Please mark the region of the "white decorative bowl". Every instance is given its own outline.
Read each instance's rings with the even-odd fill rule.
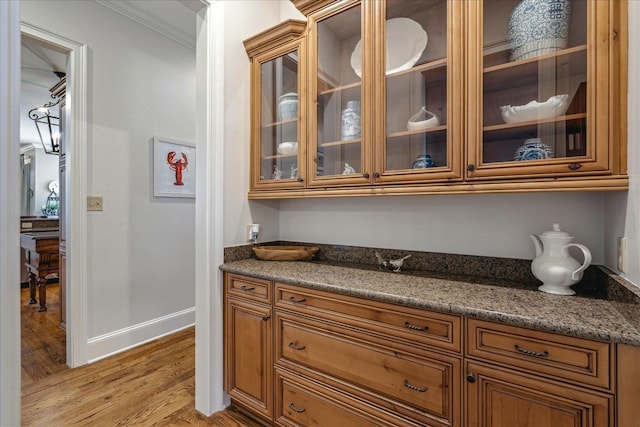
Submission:
[[[517,106],[506,105],[500,107],[501,115],[505,123],[515,123],[519,122],[541,120],[564,115],[569,105],[569,94],[563,94],[550,97],[548,100],[542,103],[534,100],[525,105]]]
[[[429,111],[423,106],[420,110],[409,119],[407,123],[407,131],[413,131],[422,130],[439,125],[439,118],[433,113]],[[424,120],[417,120],[424,116]]]
[[[286,155],[290,154],[294,154],[297,153],[298,147],[298,143],[296,142],[283,142],[279,144],[278,145],[277,150],[278,154]]]

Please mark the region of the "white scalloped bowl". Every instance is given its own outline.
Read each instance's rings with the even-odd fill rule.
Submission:
[[[508,105],[500,107],[501,115],[506,124],[528,121],[542,120],[564,115],[569,105],[569,94],[563,94],[550,97],[547,101],[541,103],[534,100],[525,105],[519,106],[514,106]]]

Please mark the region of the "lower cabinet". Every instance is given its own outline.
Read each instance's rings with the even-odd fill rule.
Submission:
[[[229,297],[226,301],[225,312],[225,389],[231,398],[245,408],[254,413],[269,420],[273,418],[273,388],[272,331],[271,308],[254,302],[249,302]]]
[[[225,389],[236,405],[268,424],[283,426],[323,426],[540,427],[627,427],[629,420],[636,422],[640,415],[636,402],[640,386],[638,360],[640,348],[600,342],[443,313],[437,313],[226,273],[225,281]]]
[[[516,426],[543,427],[578,427],[613,426],[613,396],[609,394],[583,389],[552,381],[517,371],[497,368],[491,365],[473,362],[468,362],[466,366],[467,378],[466,394],[467,398],[466,413],[466,427],[512,427]]]

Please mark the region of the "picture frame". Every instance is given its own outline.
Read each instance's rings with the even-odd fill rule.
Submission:
[[[195,144],[157,136],[153,137],[153,193],[154,197],[178,197],[195,198],[196,172],[196,149]]]

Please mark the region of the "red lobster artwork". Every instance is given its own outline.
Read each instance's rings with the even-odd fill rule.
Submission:
[[[182,179],[183,170],[186,170],[188,166],[188,159],[185,153],[181,153],[181,159],[177,160],[174,160],[176,153],[175,151],[170,151],[167,156],[167,162],[171,170],[175,171],[175,179],[174,185],[179,186],[184,186]]]

